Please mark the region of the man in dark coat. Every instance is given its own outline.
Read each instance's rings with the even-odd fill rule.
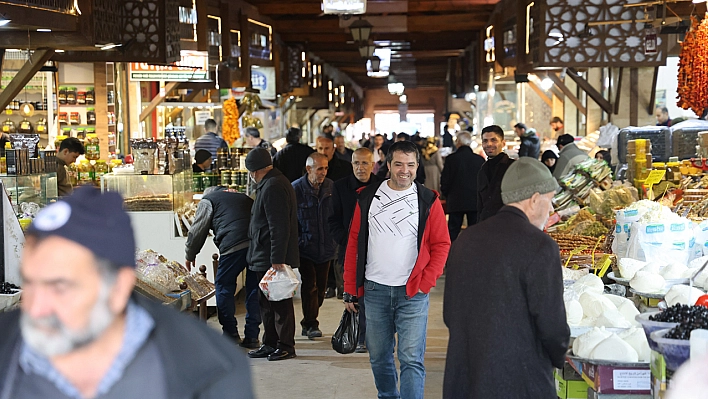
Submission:
[[[478,217],[478,223],[496,214],[499,209],[503,206],[501,195],[501,182],[507,169],[513,162],[504,151],[506,144],[503,130],[497,125],[486,126],[482,131],[482,143],[483,149],[488,158],[477,176],[478,202],[477,201]]]
[[[329,220],[330,232],[339,245],[337,262],[335,264],[335,275],[338,293],[338,299],[343,299],[343,283],[344,261],[350,226],[356,205],[358,190],[371,184],[379,183],[383,179],[373,174],[373,152],[367,148],[359,148],[353,153],[352,162],[354,174],[338,181],[334,184],[333,197],[333,212]],[[359,304],[359,341],[355,351],[360,354],[366,351],[365,343],[366,327],[365,306],[363,300]]]
[[[246,257],[250,241],[248,235],[253,200],[244,194],[222,186],[208,187],[199,203],[185,246],[186,266],[190,270],[203,246],[211,229],[213,233],[213,241],[219,249],[218,267],[215,278],[216,299],[219,322],[222,326],[223,334],[233,339],[243,347],[251,349],[258,348],[259,328],[261,321],[258,299],[258,279],[255,272],[247,268]],[[245,299],[246,307],[246,325],[244,331],[245,338],[242,342],[238,333],[234,297],[237,286],[237,277],[246,269]]]
[[[540,139],[536,134],[536,130],[532,128],[528,128],[524,123],[518,123],[514,126],[514,130],[521,142],[518,153],[519,158],[524,156],[538,159],[540,154]]]
[[[29,227],[20,265],[24,290],[19,310],[0,314],[0,371],[0,398],[253,398],[249,365],[243,354],[231,343],[201,322],[134,293],[136,261],[134,231],[120,195],[113,192],[102,194],[96,188],[80,187],[70,196],[44,208]],[[187,343],[176,350],[177,343]]]
[[[296,269],[299,265],[297,206],[296,196],[291,184],[283,174],[272,166],[272,158],[266,149],[256,148],[249,152],[245,163],[251,177],[256,183],[256,198],[253,206],[249,230],[250,245],[247,257],[249,268],[257,273],[259,282],[271,267],[276,270],[283,270],[287,265]],[[259,349],[249,352],[249,358],[268,358],[268,360],[283,360],[295,357],[295,319],[293,298],[271,302],[261,291],[259,302],[264,331],[263,344]]]
[[[277,152],[273,158],[273,166],[284,174],[291,183],[302,176],[304,172],[305,163],[308,156],[315,151],[310,147],[300,143],[302,133],[300,129],[292,127],[288,131],[286,137],[287,144],[284,148]]]
[[[451,242],[456,239],[460,231],[464,217],[467,216],[468,227],[477,222],[477,180],[471,177],[477,176],[484,162],[484,158],[474,153],[470,147],[472,140],[470,133],[462,132],[457,135],[457,151],[449,155],[446,159],[441,178],[441,191],[446,198],[447,204],[446,209],[449,215],[448,226]]]
[[[452,247],[447,264],[443,317],[450,334],[445,369],[443,398],[452,399],[524,398],[531,399],[556,398],[552,370],[563,366],[570,333],[566,321],[561,266],[558,245],[542,230],[552,209],[552,199],[558,186],[550,171],[539,161],[525,156],[510,166],[502,181],[502,194],[505,206],[494,216],[462,232]],[[514,251],[509,251],[502,247],[508,242],[515,242]]]
[[[312,153],[306,161],[306,175],[296,180],[292,185],[296,193],[300,259],[300,272],[302,280],[302,301],[303,318],[301,322],[302,334],[310,339],[322,337],[318,319],[319,309],[324,301],[331,261],[335,258],[336,250],[336,243],[330,234],[328,221],[333,209],[333,182],[326,178],[328,163],[326,156],[318,153]]]
[[[329,161],[327,178],[328,178],[335,182],[340,179],[348,176],[352,174],[353,170],[350,162],[347,162],[335,156],[335,148],[333,139],[323,136],[317,137],[316,146],[316,151],[321,154],[325,155]]]

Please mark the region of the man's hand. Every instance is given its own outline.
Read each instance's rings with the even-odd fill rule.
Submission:
[[[345,302],[345,306],[347,311],[351,312],[358,313],[358,309],[356,308],[356,304],[352,302]]]
[[[286,264],[272,264],[272,268],[276,270],[277,271],[285,270],[285,268]]]
[[[185,260],[185,269],[186,267],[187,271],[191,271],[191,269],[193,265],[194,262],[193,261]]]

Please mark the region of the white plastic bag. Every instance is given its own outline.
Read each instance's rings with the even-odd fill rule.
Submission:
[[[259,287],[269,301],[279,301],[291,298],[294,296],[300,283],[294,271],[288,264],[283,270],[276,270],[271,267],[260,282]]]

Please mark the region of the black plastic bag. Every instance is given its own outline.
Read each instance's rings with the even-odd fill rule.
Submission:
[[[335,351],[342,354],[348,354],[354,352],[358,343],[359,335],[359,317],[358,313],[350,312],[345,309],[344,311],[338,328],[331,338],[332,346]]]

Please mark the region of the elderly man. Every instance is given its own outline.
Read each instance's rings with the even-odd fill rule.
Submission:
[[[252,398],[250,371],[243,354],[203,323],[132,293],[135,283],[135,244],[133,231],[121,197],[115,193],[100,194],[97,189],[84,187],[40,212],[28,231],[20,268],[23,284],[21,310],[0,315],[0,371],[0,398],[202,398],[225,397]],[[174,350],[177,343],[187,343]]]
[[[261,281],[269,269],[282,270],[287,265],[296,269],[299,265],[297,203],[295,192],[287,178],[277,169],[272,167],[272,158],[266,149],[257,148],[250,151],[245,161],[250,177],[256,183],[256,195],[249,227],[250,244],[247,256],[248,267],[257,273],[257,279]],[[261,348],[248,353],[250,358],[267,358],[271,361],[290,359],[295,357],[295,319],[293,298],[277,301],[270,301],[261,291],[259,302],[264,332]]]
[[[574,142],[574,137],[568,134],[565,134],[558,137],[556,144],[560,151],[559,156],[554,168],[553,176],[558,179],[574,170],[576,165],[584,161],[589,158],[589,155],[578,147]]]
[[[220,148],[228,148],[227,144],[222,138],[217,135],[217,122],[213,119],[208,119],[204,124],[205,134],[204,134],[196,139],[194,146],[195,151],[204,150],[208,151],[211,155],[212,160],[216,160],[217,154],[217,150]]]
[[[343,300],[343,282],[344,262],[349,230],[356,205],[358,192],[362,187],[381,182],[381,178],[373,174],[373,153],[367,148],[359,148],[352,154],[352,163],[354,170],[354,174],[338,181],[334,184],[333,197],[333,212],[329,219],[330,232],[339,245],[337,262],[335,264],[335,277],[337,285],[337,297]],[[360,325],[359,334],[359,340],[356,351],[360,353],[365,352],[366,319],[365,314],[364,304],[362,300],[359,304],[359,319]]]
[[[465,215],[467,218],[467,225],[470,226],[477,222],[477,212],[478,208],[477,197],[477,179],[475,179],[485,161],[480,155],[474,153],[470,147],[472,140],[470,132],[462,132],[457,134],[457,150],[446,158],[441,177],[441,192],[445,195],[447,203],[447,210],[449,217],[448,226],[451,242],[455,240],[459,234]]]
[[[498,210],[502,208],[503,204],[501,196],[501,184],[503,177],[510,165],[514,162],[504,151],[506,144],[503,130],[498,125],[491,125],[482,129],[482,146],[485,153],[488,157],[477,176],[478,202],[477,200],[478,214],[478,222],[483,221],[497,213]]]
[[[265,149],[269,152],[271,156],[275,156],[277,152],[276,150],[268,141],[264,140],[260,137],[260,133],[258,129],[254,127],[247,127],[244,132],[244,140],[246,144],[250,147],[255,148],[261,148]]]
[[[286,146],[278,152],[273,158],[273,166],[279,170],[287,177],[291,183],[302,176],[305,163],[308,156],[315,151],[309,146],[300,143],[302,133],[299,128],[291,127],[286,134]]]
[[[261,320],[258,302],[258,279],[255,272],[247,269],[246,257],[250,241],[248,235],[253,200],[246,195],[221,186],[207,188],[197,208],[193,223],[190,228],[185,246],[186,266],[190,269],[203,246],[210,230],[214,233],[213,240],[219,250],[220,255],[215,280],[217,310],[219,322],[222,326],[223,335],[232,339],[243,347],[253,349],[258,348],[259,327]],[[237,285],[237,276],[246,269],[245,299],[246,307],[246,323],[243,342],[241,341],[237,326],[234,297]]]
[[[563,285],[558,245],[542,230],[552,210],[552,199],[559,186],[546,166],[532,158],[524,157],[513,163],[504,176],[501,187],[503,201],[507,205],[494,216],[464,231],[453,244],[447,264],[443,316],[450,333],[446,361],[443,397],[475,399],[498,398],[554,398],[556,393],[551,369],[563,367],[570,331],[567,325],[563,297]],[[516,243],[513,251],[506,250],[504,246],[508,242]]]
[[[317,138],[316,145],[317,143],[316,150],[317,152],[326,156],[329,163],[327,177],[328,178],[335,182],[340,179],[351,175],[353,172],[351,163],[344,161],[337,157],[335,155],[334,141],[327,137],[321,136]]]
[[[414,180],[421,159],[415,143],[404,141],[392,145],[387,156],[391,178],[382,182],[373,184],[361,190],[352,220],[346,254],[344,283],[345,289],[344,300],[349,311],[356,311],[355,303],[361,300],[365,302],[367,322],[366,343],[379,398],[423,399],[425,376],[424,360],[429,302],[428,295],[442,273],[448,254],[450,242],[443,210],[437,194]],[[394,358],[396,342],[401,366],[399,391],[398,374]]]
[[[296,196],[298,207],[298,223],[300,262],[299,270],[302,278],[302,298],[303,320],[301,321],[302,335],[312,339],[322,336],[318,319],[319,309],[324,302],[330,265],[336,254],[336,243],[330,233],[328,219],[332,213],[333,205],[332,191],[334,182],[326,178],[328,163],[326,156],[318,153],[312,153],[306,161],[306,175],[292,183]]]

